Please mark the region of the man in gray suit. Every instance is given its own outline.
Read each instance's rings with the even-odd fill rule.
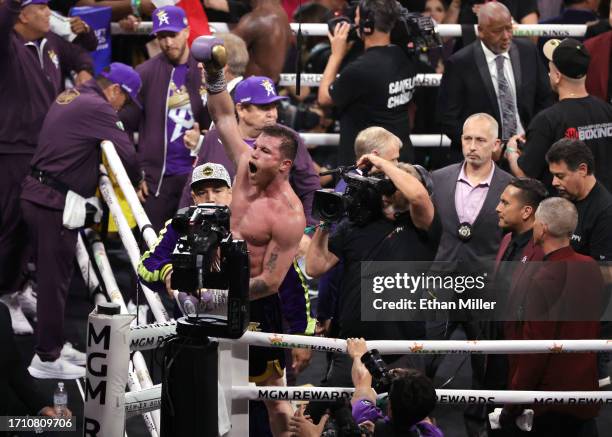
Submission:
[[[501,141],[498,137],[498,123],[490,114],[478,113],[469,116],[465,121],[461,138],[464,161],[437,170],[432,173],[434,185],[434,203],[441,216],[443,225],[443,233],[435,261],[449,261],[472,262],[494,260],[502,237],[501,231],[498,227],[498,218],[495,209],[501,195],[512,176],[495,165],[492,157],[495,150],[499,149]]]
[[[447,166],[432,173],[434,188],[434,205],[441,218],[443,231],[435,261],[452,261],[457,263],[457,273],[468,267],[472,271],[488,261],[494,262],[502,237],[502,233],[498,226],[496,206],[502,193],[512,176],[496,166],[493,160],[493,153],[499,149],[501,142],[498,136],[498,123],[490,114],[478,113],[469,116],[464,123],[461,137],[463,162]],[[479,405],[469,406],[465,413],[467,431],[469,436],[477,436],[485,425],[484,419],[486,410]],[[428,339],[449,339],[459,322],[430,322],[428,326]],[[486,339],[486,323],[476,321],[466,312],[466,318],[461,323],[469,340]],[[474,388],[483,388],[485,363],[484,355],[471,355],[472,371],[472,384]],[[433,377],[443,357],[438,354],[427,367],[428,376]]]

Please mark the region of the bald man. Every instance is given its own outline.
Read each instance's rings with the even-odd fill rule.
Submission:
[[[512,39],[512,17],[506,6],[498,2],[490,2],[481,6],[479,11],[478,32],[478,40],[460,50],[448,59],[441,84],[438,105],[438,119],[444,133],[450,137],[457,152],[461,150],[461,131],[463,123],[468,116],[475,113],[488,113],[496,119],[499,125],[499,138],[505,141],[513,135],[522,133],[535,114],[552,103],[552,96],[545,69],[538,57],[536,46],[526,39]],[[460,160],[460,154],[456,153],[456,161]]]

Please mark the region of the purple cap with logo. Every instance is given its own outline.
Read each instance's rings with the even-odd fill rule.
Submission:
[[[277,95],[275,87],[273,82],[270,78],[261,76],[251,76],[242,81],[236,86],[234,94],[234,103],[244,103],[258,105],[263,105],[287,99],[287,97]]]
[[[21,7],[22,9],[30,5],[47,5],[49,1],[50,0],[22,0],[21,5]]]
[[[111,82],[117,84],[129,95],[131,99],[138,107],[142,108],[138,96],[141,86],[141,80],[139,74],[131,67],[122,63],[116,62],[110,64],[108,71],[103,71],[99,74]]]
[[[165,31],[168,32],[179,32],[187,27],[188,23],[185,12],[182,8],[175,6],[164,6],[154,10],[152,15],[153,25],[151,34],[155,35],[159,32]]]

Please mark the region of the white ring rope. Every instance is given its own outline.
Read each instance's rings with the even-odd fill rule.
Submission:
[[[451,141],[446,135],[440,134],[414,134],[409,136],[413,147],[450,147]],[[308,147],[315,146],[339,146],[340,134],[312,133],[300,133],[300,136]]]
[[[513,36],[524,37],[535,36],[558,37],[583,37],[586,32],[587,25],[565,24],[520,24],[514,26]],[[118,23],[111,23],[111,35],[149,35],[152,30],[152,22],[141,22],[135,31],[127,31],[121,28]],[[308,36],[326,36],[328,32],[328,27],[326,23],[302,23],[301,28],[303,35]],[[462,34],[462,26],[459,24],[441,24],[436,27],[441,37],[460,37]],[[213,33],[226,32],[230,30],[227,23],[210,22],[209,24]],[[298,27],[298,23],[290,23],[293,32],[297,32]],[[477,32],[475,25],[473,30]]]
[[[101,165],[101,171],[103,174],[99,180],[99,185],[100,191],[117,225],[120,236],[130,259],[130,262],[135,272],[137,272],[140,254],[137,243],[125,218],[119,204],[110,180],[106,175],[106,169]],[[151,290],[143,284],[141,285],[144,295],[154,316],[157,321],[166,321],[170,319],[164,307],[158,294]]]
[[[431,340],[371,340],[366,342],[369,350],[378,349],[381,354],[494,354],[559,353],[584,353],[604,351],[612,351],[612,340],[590,339],[588,340]],[[280,334],[248,331],[240,338],[236,340],[217,339],[222,342],[234,342],[254,346],[285,348],[304,348],[316,351],[346,353],[346,340],[333,338]],[[158,346],[163,339],[176,333],[176,322],[171,321],[162,323],[132,327],[130,334],[130,351],[153,349]]]
[[[556,405],[603,405],[612,404],[612,392],[601,391],[529,391],[436,389],[438,404],[515,404]],[[342,398],[349,399],[354,391],[354,388],[334,387],[290,387],[268,386],[257,387],[249,386],[233,386],[232,391],[232,400],[276,400],[299,401],[332,401]],[[157,384],[149,389],[125,393],[126,418],[161,408],[161,385]]]
[[[151,226],[151,222],[148,218],[127,174],[119,156],[112,142],[108,141],[102,141],[101,147],[107,159],[109,167],[113,174],[124,195],[146,243],[149,248],[153,247],[156,243],[157,239],[157,235]],[[140,257],[138,252],[138,259]]]

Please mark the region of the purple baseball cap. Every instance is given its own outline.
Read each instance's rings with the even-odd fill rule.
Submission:
[[[22,9],[26,7],[26,6],[39,4],[47,5],[49,1],[50,0],[22,0],[21,5],[21,7]]]
[[[154,10],[152,14],[153,24],[151,35],[155,35],[159,32],[165,31],[170,32],[179,32],[187,27],[188,23],[185,12],[182,8],[175,6],[164,6]]]
[[[138,94],[141,87],[141,80],[139,74],[131,67],[122,63],[115,62],[110,64],[108,71],[103,71],[99,74],[111,82],[117,84],[129,95],[131,99],[138,107],[143,108],[138,98]]]
[[[245,103],[257,105],[263,105],[287,99],[287,97],[277,95],[275,87],[273,82],[270,78],[262,76],[251,76],[240,82],[236,87],[234,93],[234,103]]]

